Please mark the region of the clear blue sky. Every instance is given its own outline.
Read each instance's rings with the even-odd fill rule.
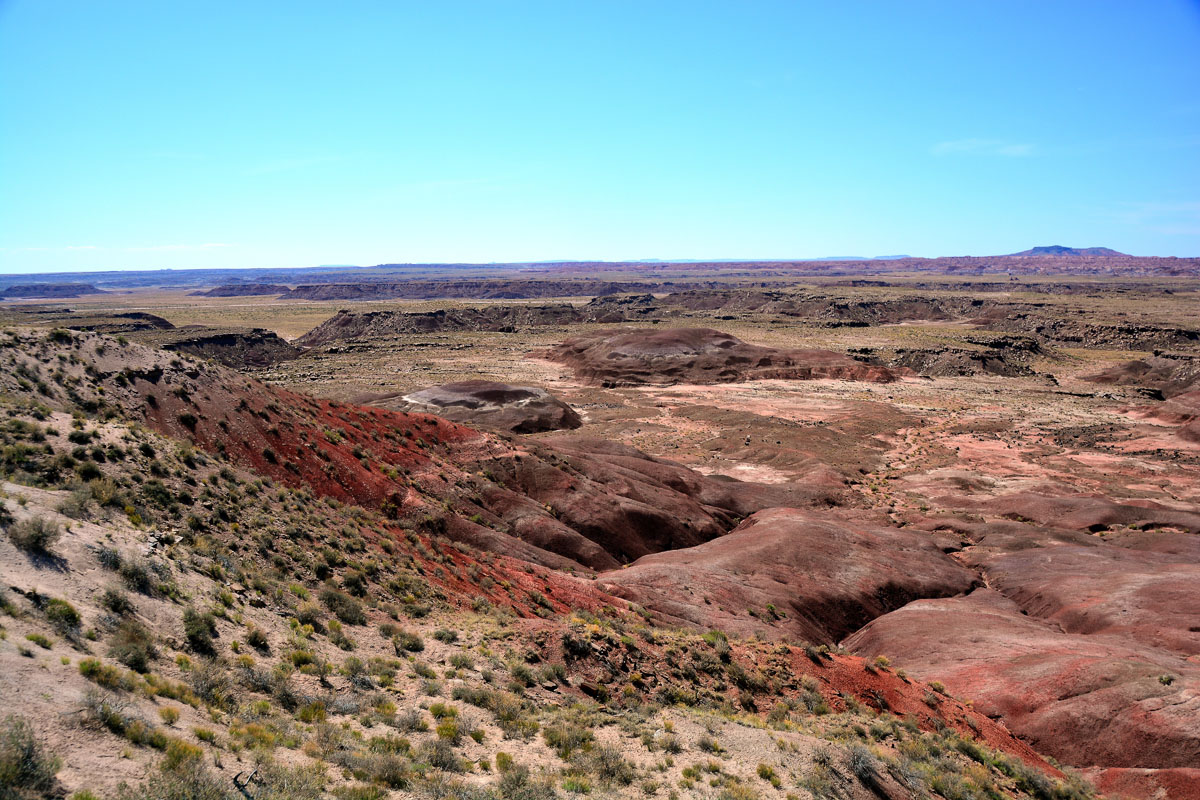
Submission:
[[[1200,4],[1181,0],[984,2],[551,1],[423,2],[0,0],[0,271],[504,260],[994,254],[1045,244],[1107,246],[1137,254],[1200,256]]]

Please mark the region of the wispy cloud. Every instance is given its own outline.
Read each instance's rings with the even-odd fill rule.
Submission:
[[[1032,155],[1035,149],[1034,144],[995,139],[969,138],[937,143],[931,148],[931,152],[936,155],[976,155],[1010,157],[1023,157]]]

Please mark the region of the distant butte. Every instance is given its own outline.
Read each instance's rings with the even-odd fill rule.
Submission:
[[[1068,256],[1075,257],[1083,256],[1132,257],[1127,254],[1104,247],[1080,248],[1075,248],[1058,245],[1052,246],[1038,246],[1022,252],[1011,254],[1013,256],[1031,257],[1036,256]]]

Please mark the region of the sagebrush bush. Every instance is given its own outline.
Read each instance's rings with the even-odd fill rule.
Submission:
[[[126,619],[120,625],[114,634],[109,646],[108,655],[130,669],[140,673],[147,673],[151,661],[157,657],[157,651],[152,634],[143,624],[131,619]]]
[[[184,610],[183,619],[184,634],[190,648],[195,652],[207,655],[214,653],[213,637],[217,634],[214,616],[208,612],[201,612],[191,606]]]
[[[367,621],[364,609],[361,603],[346,593],[330,588],[325,588],[320,595],[320,600],[341,622],[351,625],[365,625]]]
[[[423,639],[416,633],[405,630],[401,630],[392,639],[396,654],[400,656],[404,652],[419,652],[423,651],[425,647]]]
[[[28,553],[43,554],[50,554],[52,549],[62,536],[62,531],[59,525],[40,516],[36,516],[12,524],[7,529],[7,534],[11,542],[18,548]]]

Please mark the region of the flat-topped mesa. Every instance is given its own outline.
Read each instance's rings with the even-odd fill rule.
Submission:
[[[730,334],[707,328],[649,328],[587,334],[569,339],[543,353],[547,358],[569,365],[579,378],[590,383],[605,386],[688,383],[720,383],[762,379],[835,379],[890,382],[909,372],[865,363],[829,350],[809,349],[786,350],[750,344]]]
[[[544,389],[528,386],[519,386],[484,380],[467,380],[430,387],[402,396],[404,410],[417,411],[434,414],[457,422],[519,433],[534,433],[555,430],[579,428],[582,424],[580,416],[568,405]]]

